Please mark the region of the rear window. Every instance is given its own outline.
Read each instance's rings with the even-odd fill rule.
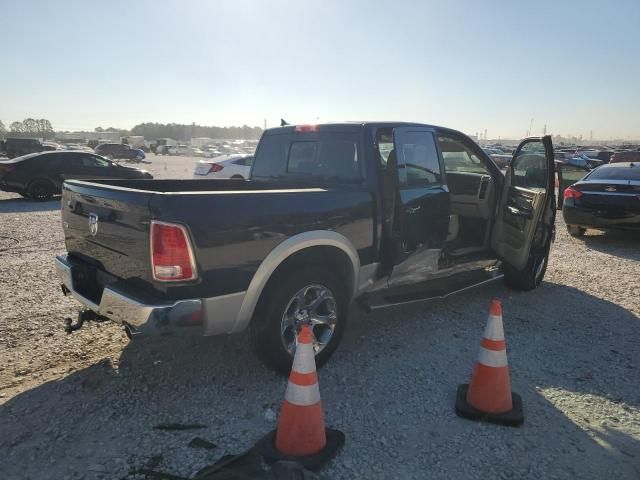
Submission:
[[[251,176],[256,179],[267,178],[284,178],[294,180],[317,179],[339,183],[358,183],[362,178],[362,160],[359,145],[359,137],[356,133],[338,132],[323,132],[304,135],[268,135],[263,138],[257,151]]]
[[[594,170],[587,178],[589,180],[627,180],[640,181],[640,166],[628,167],[609,167],[603,166]]]

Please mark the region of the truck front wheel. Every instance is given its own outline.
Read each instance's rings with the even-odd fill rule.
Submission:
[[[259,358],[272,369],[287,375],[290,371],[296,346],[296,337],[303,324],[309,324],[312,330],[316,364],[319,367],[327,361],[336,349],[343,335],[347,320],[348,298],[346,287],[330,272],[320,267],[310,267],[300,270],[285,272],[277,277],[263,294],[249,329],[249,337],[252,348]]]

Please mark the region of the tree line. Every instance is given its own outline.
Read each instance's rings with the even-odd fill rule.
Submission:
[[[132,135],[141,135],[150,140],[161,138],[170,138],[181,141],[186,141],[196,137],[207,137],[215,139],[259,139],[263,130],[259,127],[252,127],[245,125],[238,127],[201,126],[194,123],[190,124],[181,124],[173,123],[165,124],[149,122],[139,124],[129,130],[112,127],[105,128],[97,127],[93,130],[98,133],[107,132],[118,132],[121,136]],[[0,137],[8,136],[15,137],[35,137],[49,139],[55,137],[55,132],[50,121],[46,119],[38,119],[28,118],[22,121],[15,121],[9,126],[8,130],[0,120]]]
[[[22,121],[15,121],[9,125],[9,132],[0,120],[0,136],[5,136],[7,133],[13,137],[35,137],[47,139],[52,138],[55,134],[51,122],[46,119],[38,119],[28,118]]]
[[[228,127],[204,126],[193,124],[182,124],[172,123],[168,124],[154,123],[149,122],[140,124],[133,127],[130,132],[131,135],[141,135],[150,140],[161,138],[171,138],[177,140],[187,140],[198,137],[207,137],[215,139],[259,139],[263,130],[259,127],[252,127],[245,125],[238,127]]]

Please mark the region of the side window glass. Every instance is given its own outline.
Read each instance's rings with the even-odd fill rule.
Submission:
[[[377,131],[377,137],[376,141],[378,146],[378,151],[379,161],[382,168],[386,168],[389,156],[394,149],[393,137],[392,130],[387,129]]]
[[[110,167],[108,166],[112,165],[107,161],[97,157],[92,156],[88,156],[84,158],[84,159],[86,166],[104,168]]]
[[[289,135],[267,135],[261,140],[256,156],[256,161],[251,174],[253,178],[267,178],[283,174],[285,168],[288,150],[288,146]]]
[[[532,189],[546,189],[547,179],[547,164],[544,149],[542,142],[536,140],[525,143],[514,158],[512,162],[511,172],[512,178],[512,185]]]
[[[439,144],[442,154],[446,172],[459,172],[466,173],[487,174],[488,170],[477,156],[462,142],[450,136],[439,134],[438,139]]]
[[[589,171],[581,168],[569,165],[562,165],[559,169],[561,173],[563,180],[570,181],[572,184],[582,179]]]
[[[440,184],[441,180],[440,166],[433,136],[430,132],[410,131],[402,135],[402,143],[400,147],[401,152],[396,152],[397,156],[399,177],[401,187],[413,188],[420,187],[424,187]]]

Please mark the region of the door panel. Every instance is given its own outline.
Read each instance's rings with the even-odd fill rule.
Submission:
[[[553,232],[555,215],[554,187],[555,179],[553,148],[550,136],[539,138],[528,138],[521,143],[515,153],[512,161],[505,174],[505,181],[496,219],[492,232],[491,245],[498,257],[516,269],[521,270],[526,266],[532,247],[537,247],[536,243],[549,239]]]
[[[438,264],[448,231],[449,221],[449,191],[443,183],[442,166],[435,143],[435,134],[433,130],[422,127],[405,127],[394,129],[394,150],[390,155],[395,156],[394,160],[397,164],[399,194],[398,199],[399,204],[396,213],[399,217],[399,244],[389,282],[390,285],[420,281],[438,270]]]

